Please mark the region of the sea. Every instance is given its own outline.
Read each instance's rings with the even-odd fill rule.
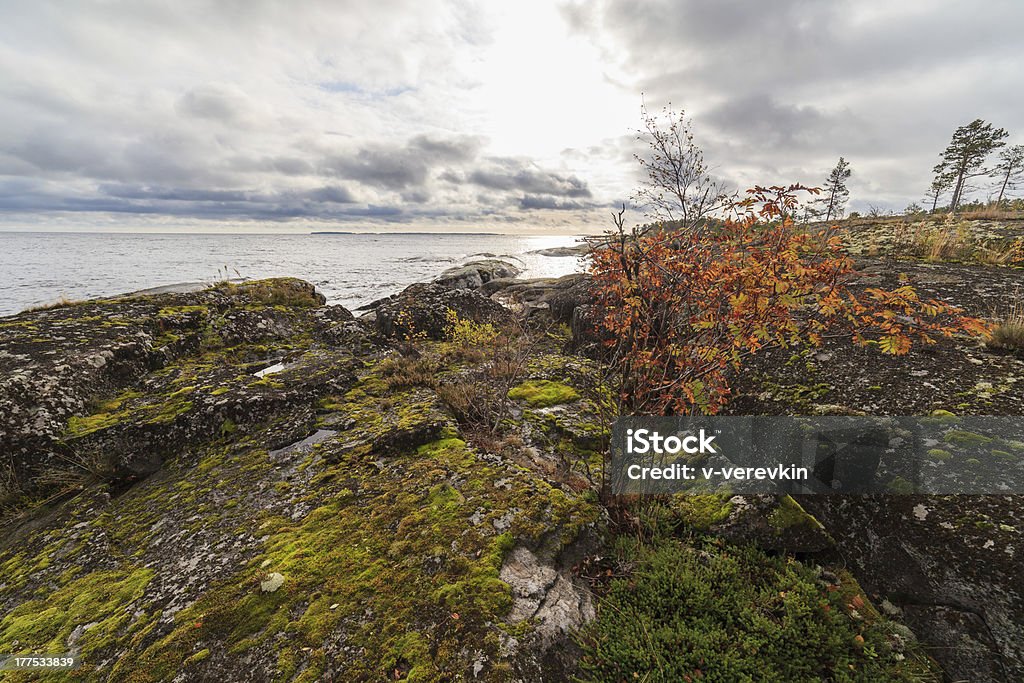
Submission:
[[[578,257],[543,256],[534,251],[577,244],[578,238],[570,235],[525,236],[490,234],[415,233],[360,234],[340,233],[286,234],[177,234],[66,232],[0,232],[0,317],[61,300],[79,300],[108,296],[176,284],[291,276],[309,281],[332,302],[352,309],[397,292],[412,283],[431,280],[447,268],[490,255],[511,261],[523,269],[523,277],[558,277],[584,268]]]

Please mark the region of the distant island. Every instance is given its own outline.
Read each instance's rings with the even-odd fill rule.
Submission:
[[[442,234],[447,235],[494,236],[502,235],[504,233],[484,232],[432,232],[428,231],[424,232],[408,231],[394,232],[390,231],[384,232],[364,232],[342,231],[311,231],[309,235],[392,235],[399,236],[432,235]]]

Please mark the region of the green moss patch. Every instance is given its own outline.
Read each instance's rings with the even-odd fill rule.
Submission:
[[[731,494],[699,494],[687,495],[681,494],[673,497],[671,506],[673,511],[683,523],[693,528],[701,530],[707,530],[713,525],[727,518],[733,506],[730,500]]]
[[[992,438],[979,434],[962,430],[952,430],[944,435],[943,440],[947,443],[963,446],[978,446],[987,444],[993,442]]]
[[[811,515],[794,499],[789,495],[780,497],[778,506],[768,517],[769,524],[775,529],[782,530],[797,527],[805,527],[820,528],[821,524]]]
[[[132,606],[138,601],[153,576],[153,570],[127,567],[123,569],[93,572],[70,582],[44,596],[18,605],[0,621],[0,651],[7,653],[35,653],[56,654],[68,651],[67,642],[76,627],[84,627],[79,643],[80,653],[86,663],[91,663],[90,655],[109,646],[119,638],[123,629],[133,621]]]
[[[523,401],[528,405],[535,408],[542,408],[571,402],[580,399],[579,393],[572,387],[560,382],[547,380],[529,380],[509,390],[508,397],[514,400]]]

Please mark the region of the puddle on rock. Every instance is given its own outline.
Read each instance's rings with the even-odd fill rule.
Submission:
[[[287,446],[269,452],[269,456],[273,459],[300,454],[301,453],[308,453],[312,448],[312,446],[336,435],[338,432],[334,430],[320,429],[311,435],[301,440]]]
[[[258,378],[262,378],[268,375],[273,374],[280,372],[286,368],[285,364],[280,362],[263,369],[252,374]]]

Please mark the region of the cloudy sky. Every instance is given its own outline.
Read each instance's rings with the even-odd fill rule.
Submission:
[[[610,208],[628,197],[640,179],[633,155],[641,101],[655,111],[669,102],[693,116],[695,133],[716,173],[740,189],[755,183],[821,182],[840,154],[852,162],[852,208],[901,208],[925,194],[932,167],[955,127],[980,117],[1009,130],[1011,143],[1024,143],[1024,49],[1020,40],[1024,3],[1013,0],[946,2],[940,0],[772,1],[543,1],[337,0],[290,2],[265,0],[97,1],[0,0],[0,229],[421,230],[572,233],[605,229]]]

